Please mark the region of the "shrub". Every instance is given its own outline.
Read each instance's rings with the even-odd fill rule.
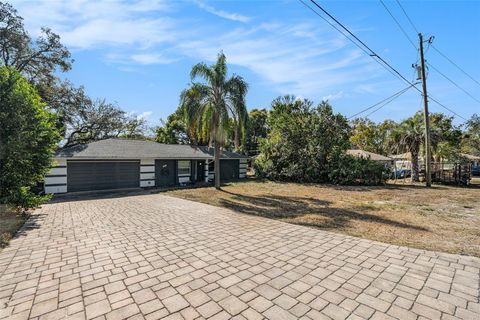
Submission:
[[[267,120],[269,130],[267,136],[260,141],[260,152],[254,163],[255,172],[259,177],[275,180],[298,182],[328,182],[338,184],[377,184],[384,183],[387,177],[384,166],[368,159],[357,158],[345,154],[349,144],[349,136],[350,130],[346,118],[339,114],[334,114],[332,108],[328,103],[324,102],[315,107],[310,101],[296,99],[290,96],[286,96],[273,101]]]
[[[49,198],[45,196],[39,196],[32,190],[38,182],[43,180],[51,165],[51,158],[61,137],[56,125],[57,115],[47,108],[36,91],[25,78],[12,68],[6,67],[0,67],[0,124],[0,186],[0,204],[7,203],[17,208],[24,209],[35,207]]]
[[[343,154],[334,159],[330,164],[329,179],[331,183],[345,185],[350,184],[373,185],[384,184],[388,178],[388,169],[382,164],[372,160],[363,158],[355,157],[351,155]]]

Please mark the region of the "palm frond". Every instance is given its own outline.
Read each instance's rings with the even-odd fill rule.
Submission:
[[[192,81],[199,77],[203,78],[206,82],[212,84],[210,83],[214,82],[215,76],[213,70],[204,63],[200,62],[193,66],[190,75]]]

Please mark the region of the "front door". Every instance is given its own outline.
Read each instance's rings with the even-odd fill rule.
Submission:
[[[205,169],[205,161],[201,160],[200,160],[197,161],[196,176],[197,174],[196,181],[199,182],[203,182],[205,177],[204,175]]]
[[[175,160],[156,160],[155,163],[156,187],[165,187],[174,186],[176,183]]]

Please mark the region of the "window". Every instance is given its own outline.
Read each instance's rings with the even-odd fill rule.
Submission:
[[[182,160],[178,161],[178,174],[181,175],[190,175],[191,171],[191,165],[189,160]]]

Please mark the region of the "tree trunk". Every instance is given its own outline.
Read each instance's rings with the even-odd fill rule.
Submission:
[[[220,146],[218,142],[215,142],[214,154],[214,158],[215,186],[216,189],[220,189]]]
[[[419,157],[418,152],[411,152],[412,173],[412,181],[415,182],[419,182]]]
[[[240,128],[239,123],[235,123],[234,134],[234,146],[236,151],[239,151],[240,147]]]

